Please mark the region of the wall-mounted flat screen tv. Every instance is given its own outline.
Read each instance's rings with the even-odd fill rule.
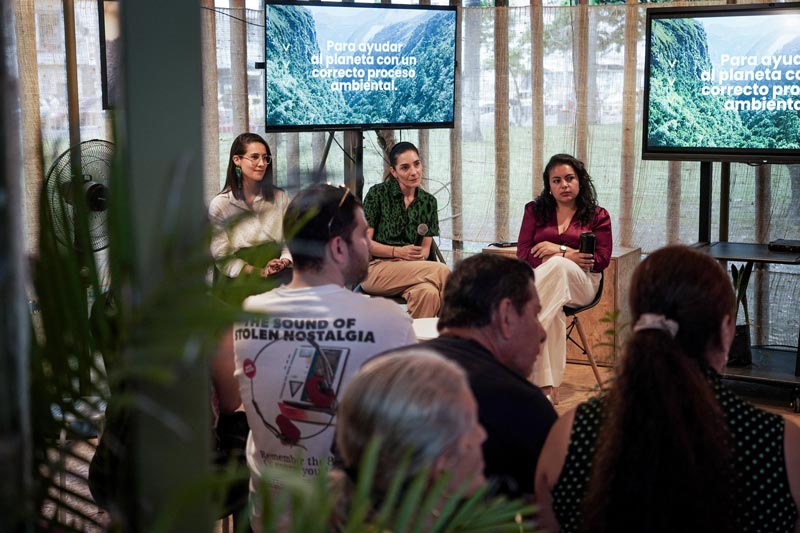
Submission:
[[[266,53],[266,131],[453,127],[454,111],[457,28],[457,12],[456,7],[376,4],[268,1],[265,6]]]
[[[646,31],[646,59],[644,79],[643,159],[763,162],[800,162],[800,3],[766,4],[665,8],[648,9]]]

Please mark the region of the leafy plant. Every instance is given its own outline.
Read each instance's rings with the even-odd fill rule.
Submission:
[[[608,326],[604,329],[603,334],[608,340],[604,342],[598,343],[598,346],[604,346],[610,348],[615,356],[619,357],[623,349],[624,343],[627,338],[626,330],[630,330],[630,324],[626,322],[624,323],[619,322],[621,311],[617,309],[605,312],[603,316],[599,319],[599,322]]]
[[[751,325],[747,299],[747,290],[754,263],[750,260],[742,267],[738,268],[732,264],[731,269],[732,282],[735,290],[735,302],[733,312],[733,316],[738,316],[739,305],[743,308],[745,320],[745,325]]]
[[[32,275],[37,307],[32,317],[33,332],[29,358],[31,435],[33,463],[33,491],[30,497],[31,507],[20,520],[33,521],[46,530],[74,531],[110,527],[131,528],[135,522],[136,488],[129,478],[131,454],[119,452],[128,446],[127,414],[136,409],[162,421],[165,431],[184,432],[195,423],[175,416],[169,402],[169,389],[185,375],[185,369],[205,363],[204,354],[209,353],[222,331],[242,314],[234,308],[218,305],[212,300],[204,279],[209,266],[207,236],[187,245],[176,242],[178,213],[172,205],[164,205],[162,281],[144,294],[134,294],[131,288],[134,255],[133,230],[128,214],[128,198],[112,191],[125,189],[119,168],[115,165],[109,199],[109,224],[110,245],[107,266],[101,265],[97,256],[79,246],[64,246],[55,240],[54,226],[75,227],[76,243],[88,242],[90,213],[82,195],[74,195],[69,209],[48,209],[49,202],[66,202],[62,197],[48,197],[44,188],[40,199],[39,244]],[[100,515],[87,489],[87,474],[102,424],[118,439],[110,444],[113,455],[105,485],[111,517]],[[131,383],[147,383],[165,392],[159,395],[130,394]],[[218,480],[201,487],[205,495],[217,489]],[[147,359],[126,357],[133,349],[148,354]],[[76,189],[80,191],[81,173],[73,171]],[[158,453],[158,443],[153,443],[152,453]],[[186,493],[199,490],[189,486]]]

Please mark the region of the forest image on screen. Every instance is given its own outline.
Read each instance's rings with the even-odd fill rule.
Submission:
[[[656,149],[671,147],[787,150],[800,150],[800,13],[783,13],[774,15],[664,18],[653,18],[651,28],[647,146]]]
[[[266,61],[267,127],[297,126],[409,124],[445,123],[453,121],[456,15],[454,10],[368,8],[333,6],[267,5],[266,30]]]

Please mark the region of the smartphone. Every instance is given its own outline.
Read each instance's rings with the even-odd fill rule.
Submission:
[[[517,246],[518,243],[516,241],[514,242],[508,242],[502,241],[504,242],[495,242],[490,244],[490,246],[502,248],[512,247]]]

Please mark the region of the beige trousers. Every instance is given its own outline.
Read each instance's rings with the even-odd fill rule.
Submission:
[[[592,301],[597,292],[601,277],[601,273],[587,273],[571,260],[558,256],[553,256],[534,270],[536,288],[542,307],[539,318],[546,332],[547,338],[536,361],[530,380],[539,387],[553,386],[557,387],[561,384],[566,366],[566,317],[563,311],[563,305],[579,306],[586,305]]]
[[[381,259],[375,259],[370,262],[367,277],[361,284],[363,291],[369,294],[379,296],[401,296],[407,301],[408,311],[413,318],[426,318],[438,316],[441,305],[442,295],[445,283],[450,273],[449,268],[445,264],[432,261],[396,261]]]

